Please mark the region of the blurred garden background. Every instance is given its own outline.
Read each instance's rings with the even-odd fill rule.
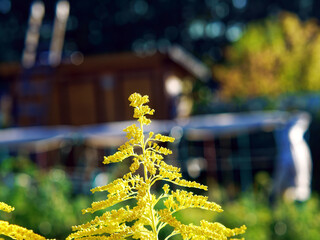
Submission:
[[[185,178],[197,180],[209,186],[207,194],[210,200],[222,205],[224,212],[217,216],[201,211],[181,212],[176,216],[187,222],[197,222],[201,219],[217,220],[229,227],[247,226],[246,239],[300,239],[320,240],[320,150],[318,146],[320,130],[320,2],[312,0],[275,0],[271,1],[253,0],[120,0],[115,1],[99,0],[60,0],[34,1],[0,0],[0,200],[14,206],[16,210],[11,213],[1,213],[1,219],[26,227],[49,238],[64,239],[71,231],[71,226],[91,220],[93,216],[81,214],[81,209],[88,207],[93,200],[104,199],[103,195],[92,195],[89,189],[104,184],[126,172],[127,168],[116,164],[102,165],[103,156],[113,154],[124,139],[122,129],[131,123],[132,113],[127,99],[132,92],[150,95],[150,106],[156,110],[151,130],[176,137],[176,141],[169,146],[174,154],[168,158],[169,163],[181,167]]]

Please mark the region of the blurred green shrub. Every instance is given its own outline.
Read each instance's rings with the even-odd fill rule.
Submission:
[[[304,203],[280,203],[275,210],[273,216],[273,225],[272,225],[274,232],[272,239],[278,240],[279,239],[287,240],[292,239],[304,239],[313,240],[320,239],[320,204],[319,197],[313,196],[308,202]]]
[[[319,26],[314,19],[303,22],[295,15],[290,13],[285,12],[276,17],[271,17],[265,20],[249,24],[242,38],[226,49],[225,64],[217,65],[213,68],[213,73],[215,77],[221,85],[221,95],[226,99],[265,96],[276,96],[285,93],[316,91],[320,91],[320,75],[317,73],[320,68],[320,32]]]
[[[0,200],[16,206],[13,214],[2,214],[2,219],[24,226],[49,238],[63,239],[70,234],[72,225],[76,225],[82,222],[89,221],[91,216],[87,214],[82,215],[81,210],[89,205],[93,200],[91,195],[72,195],[72,185],[63,169],[55,168],[47,171],[38,169],[30,160],[22,157],[7,158],[0,163]],[[247,232],[242,236],[249,240],[299,240],[303,239],[314,240],[320,239],[320,198],[314,194],[311,199],[304,203],[287,202],[280,200],[274,205],[270,205],[268,198],[268,189],[270,181],[264,172],[257,176],[254,185],[254,190],[243,193],[236,198],[228,199],[228,194],[225,189],[219,188],[215,185],[211,188],[208,198],[224,206],[224,213],[213,216],[206,211],[195,209],[178,212],[175,216],[187,223],[197,223],[202,219],[222,222],[232,228],[244,223],[247,227]],[[101,199],[105,196],[97,196]],[[177,240],[182,238],[172,238]]]
[[[244,195],[237,200],[223,203],[225,210],[223,214],[217,215],[214,219],[203,211],[196,210],[185,212],[181,212],[175,217],[184,219],[184,221],[197,223],[201,219],[206,219],[209,221],[220,221],[231,227],[239,226],[239,223],[243,223],[247,226],[247,230],[243,237],[249,240],[302,240],[300,239],[316,240],[320,239],[320,205],[319,198],[315,196],[305,203],[281,202],[272,207],[266,201],[260,202],[250,193]]]
[[[9,158],[1,162],[0,167],[0,200],[15,206],[15,210],[13,214],[7,214],[3,216],[4,220],[8,220],[13,224],[17,224],[23,226],[49,238],[64,239],[71,232],[71,226],[77,224],[80,219],[87,220],[85,216],[81,214],[81,210],[90,203],[89,197],[80,195],[72,196],[72,185],[63,169],[55,168],[48,170],[41,170],[33,163],[29,159],[22,157]]]
[[[246,233],[242,236],[248,240],[302,240],[300,239],[316,240],[320,239],[320,197],[314,194],[307,202],[288,202],[284,199],[280,199],[272,205],[269,200],[270,185],[271,181],[268,173],[261,172],[257,174],[252,190],[242,193],[235,199],[231,200],[225,189],[215,186],[209,193],[209,199],[213,200],[225,206],[223,214],[218,214],[213,217],[205,211],[195,209],[184,212],[179,212],[176,217],[180,218],[189,223],[196,223],[202,219],[210,221],[220,221],[231,227],[237,226],[243,222],[247,227]]]

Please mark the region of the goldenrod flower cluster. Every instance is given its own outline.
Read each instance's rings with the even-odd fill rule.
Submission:
[[[32,231],[17,225],[11,224],[9,222],[0,220],[0,236],[3,235],[9,237],[13,239],[22,240],[44,240],[47,239],[37,234]],[[14,208],[2,202],[0,202],[0,210],[7,212],[10,212],[14,210]]]
[[[0,210],[3,211],[8,212],[12,212],[14,209],[14,207],[12,207],[3,202],[0,202]]]
[[[130,106],[134,107],[134,113],[133,117],[138,119],[140,126],[134,124],[124,129],[127,134],[128,142],[118,148],[118,152],[110,156],[104,158],[104,164],[119,162],[129,158],[132,160],[129,173],[118,179],[106,185],[92,189],[92,193],[97,192],[107,192],[107,199],[102,201],[93,202],[89,208],[83,210],[83,213],[93,213],[99,210],[106,209],[102,215],[96,217],[91,221],[87,223],[73,227],[74,232],[68,236],[67,240],[75,239],[90,240],[116,240],[129,239],[158,240],[159,231],[167,226],[171,226],[173,230],[164,240],[169,240],[172,236],[180,234],[183,239],[200,239],[213,239],[226,240],[236,235],[244,233],[246,228],[245,226],[238,228],[230,229],[221,224],[216,222],[213,223],[202,220],[199,227],[192,224],[186,225],[175,218],[173,214],[181,210],[189,208],[198,208],[218,212],[222,212],[221,208],[218,204],[209,201],[206,197],[182,190],[171,190],[168,184],[163,185],[163,193],[159,195],[153,194],[151,190],[155,183],[161,180],[179,186],[196,188],[207,190],[208,187],[193,181],[188,181],[183,179],[179,168],[166,164],[163,160],[165,155],[172,154],[171,150],[159,145],[158,143],[173,142],[174,138],[151,132],[145,136],[143,127],[150,124],[151,120],[146,117],[146,115],[153,115],[154,110],[145,104],[149,102],[148,96],[142,96],[137,93],[133,93],[129,98]],[[131,199],[135,199],[137,204],[133,207],[128,205],[117,210],[109,210],[107,209],[121,202],[125,202]],[[161,200],[165,206],[162,210],[155,207]]]

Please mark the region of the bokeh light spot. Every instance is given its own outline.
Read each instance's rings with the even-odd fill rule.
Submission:
[[[222,2],[218,4],[217,4],[215,8],[215,13],[219,18],[223,18],[227,16],[229,13],[229,7],[227,3],[223,2]]]
[[[215,38],[220,36],[224,34],[225,28],[225,26],[223,22],[218,21],[216,22],[209,23],[206,25],[205,32],[207,37],[211,38]]]
[[[247,0],[232,0],[232,2],[235,8],[242,9],[245,7],[246,7],[247,3]]]
[[[237,24],[233,24],[228,27],[226,31],[226,37],[230,42],[234,42],[238,40],[242,35],[243,31],[243,26],[241,24],[235,23]]]
[[[135,1],[133,9],[136,14],[141,15],[145,15],[147,12],[149,7],[147,2],[143,0],[139,0]]]
[[[189,27],[189,34],[191,38],[196,40],[202,38],[204,35],[205,26],[205,22],[201,20],[196,20],[192,22]]]
[[[76,51],[72,53],[70,57],[71,63],[75,65],[79,65],[83,63],[84,59],[84,57],[82,53],[78,51]]]
[[[284,235],[287,231],[287,226],[284,222],[280,221],[276,223],[274,227],[274,230],[277,235],[280,236]]]
[[[44,221],[39,224],[39,229],[41,233],[41,234],[46,235],[50,234],[52,230],[52,227],[50,223],[46,221]]]

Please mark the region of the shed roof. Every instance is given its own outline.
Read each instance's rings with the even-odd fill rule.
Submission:
[[[206,81],[211,77],[211,73],[208,67],[206,66],[198,59],[181,47],[176,45],[168,48],[166,51],[162,52],[157,51],[151,54],[142,55],[134,52],[127,52],[111,54],[105,54],[85,56],[83,62],[78,65],[72,64],[70,60],[67,59],[55,69],[58,73],[71,73],[94,72],[103,69],[107,71],[127,71],[143,69],[162,66],[164,64],[172,63],[178,68],[200,80]],[[22,67],[20,63],[4,63],[0,65],[0,76],[7,77],[18,75],[23,71]],[[40,65],[36,68],[48,67],[49,66]]]

